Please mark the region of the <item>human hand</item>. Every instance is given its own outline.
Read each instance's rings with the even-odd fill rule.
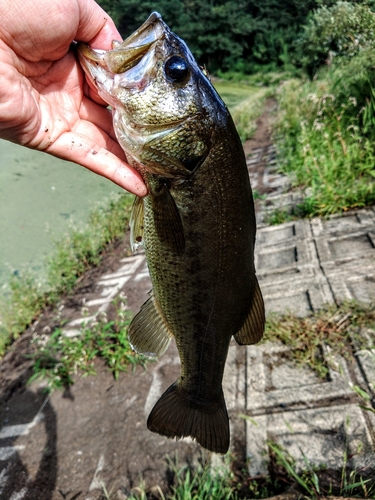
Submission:
[[[0,5],[0,137],[31,148],[46,152],[63,159],[75,162],[109,179],[124,188],[140,196],[145,196],[147,190],[140,175],[126,163],[126,156],[116,140],[112,123],[112,116],[106,105],[88,85],[71,47],[73,40],[87,42],[91,47],[106,50],[111,49],[112,39],[122,40],[109,16],[92,0],[1,0]]]

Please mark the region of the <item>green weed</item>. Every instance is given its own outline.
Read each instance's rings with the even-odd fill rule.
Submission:
[[[169,473],[170,483],[167,491],[162,491],[159,485],[147,489],[143,481],[125,497],[129,500],[161,499],[166,500],[229,500],[252,499],[265,499],[281,494],[280,498],[303,499],[310,499],[327,498],[338,495],[342,497],[359,498],[375,498],[375,484],[374,479],[366,478],[357,471],[347,471],[346,462],[340,471],[327,471],[325,467],[316,467],[304,457],[305,468],[301,471],[297,469],[295,460],[285,448],[272,441],[267,441],[271,459],[269,466],[270,475],[266,477],[249,477],[246,467],[236,472],[233,460],[227,460],[221,468],[211,467],[209,463],[204,466],[193,467],[189,466],[179,467],[169,459],[171,465]],[[106,495],[105,500],[111,500],[118,497]]]
[[[373,97],[369,90],[367,107],[360,107],[354,93],[358,82],[353,82],[352,87],[345,87],[342,68],[322,74],[322,78],[312,82],[292,81],[282,87],[279,96],[280,112],[275,126],[281,170],[290,176],[296,186],[311,188],[311,194],[305,204],[307,214],[324,216],[345,211],[351,208],[367,206],[375,202],[375,172],[374,168],[375,152],[374,139],[368,134],[369,124],[373,119]],[[365,120],[361,117],[365,112]]]
[[[230,483],[231,475],[226,469],[227,474],[224,477],[220,474],[212,472],[209,467],[207,467],[193,472],[188,468],[184,468],[176,471],[175,476],[175,485],[172,489],[172,497],[176,499],[197,500],[208,500],[212,498],[227,500],[237,498],[237,497]]]
[[[4,354],[6,347],[26,329],[38,316],[45,306],[56,304],[62,294],[68,293],[72,290],[80,276],[88,269],[99,264],[104,250],[108,244],[124,236],[127,229],[133,196],[125,195],[113,197],[102,206],[93,211],[90,215],[88,223],[81,228],[72,227],[68,234],[56,244],[55,251],[47,262],[47,279],[43,282],[35,275],[27,271],[12,276],[0,299],[0,357]]]
[[[289,211],[285,209],[278,208],[271,211],[265,215],[265,221],[267,224],[274,225],[282,224],[290,221],[294,219],[293,215]]]
[[[148,498],[159,498],[165,500],[238,500],[244,498],[267,498],[275,492],[280,492],[280,487],[273,487],[272,481],[263,479],[259,481],[252,480],[241,482],[236,475],[231,469],[231,464],[229,459],[223,466],[212,468],[209,462],[205,465],[200,465],[197,467],[188,467],[190,466],[179,467],[168,458],[170,466],[169,474],[171,478],[171,483],[167,492],[162,492],[159,486],[147,490],[143,482],[141,482],[140,486],[133,489],[133,494],[127,497],[130,500],[145,500]]]
[[[332,355],[337,354],[346,357],[352,356],[352,342],[354,337],[359,346],[363,345],[364,340],[355,331],[355,327],[364,327],[375,328],[375,306],[360,305],[353,302],[348,302],[338,307],[332,306],[309,317],[299,318],[290,313],[281,316],[274,314],[268,316],[266,324],[265,334],[263,342],[272,341],[280,341],[291,348],[291,356],[298,366],[308,366],[316,372],[320,377],[325,378],[329,372],[321,350],[323,344],[329,345]]]
[[[37,379],[43,379],[47,381],[49,390],[66,388],[73,384],[73,376],[79,373],[86,375],[95,374],[94,358],[101,358],[112,372],[115,379],[119,377],[120,372],[126,371],[129,366],[134,366],[139,363],[145,364],[147,358],[134,353],[128,341],[127,332],[131,319],[131,314],[126,308],[124,301],[120,299],[117,304],[115,320],[108,321],[106,313],[100,313],[95,320],[83,325],[78,336],[68,338],[60,328],[56,329],[50,336],[37,334],[32,341],[36,350],[34,356],[33,374],[28,383],[30,383]]]

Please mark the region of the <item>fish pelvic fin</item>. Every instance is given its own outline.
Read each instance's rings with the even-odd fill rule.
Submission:
[[[131,345],[134,350],[149,357],[156,357],[162,355],[167,349],[173,336],[157,308],[155,297],[152,295],[142,306],[140,310],[130,323],[128,331],[128,338]]]
[[[179,386],[178,381],[169,387],[157,402],[149,415],[147,423],[148,429],[152,431],[170,438],[181,438],[189,436],[197,441],[203,448],[216,453],[224,454],[228,451],[230,435],[229,428],[229,420],[223,393],[221,399],[213,404],[207,405],[201,405],[193,401]]]
[[[138,247],[142,245],[144,241],[144,208],[143,199],[137,196],[134,201],[131,213],[130,220],[130,242],[132,251],[138,250]]]
[[[255,291],[249,314],[246,318],[244,323],[240,330],[233,336],[239,345],[250,345],[259,342],[262,338],[264,332],[265,320],[265,314],[263,298],[256,276],[255,277]]]

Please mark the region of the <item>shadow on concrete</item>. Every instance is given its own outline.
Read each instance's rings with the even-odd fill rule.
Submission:
[[[45,392],[41,390],[35,393],[27,390],[15,395],[0,406],[0,423],[2,429],[28,424],[35,422],[34,426],[38,426],[38,433],[33,428],[32,432],[42,439],[41,456],[32,456],[26,446],[22,451],[22,455],[26,460],[21,458],[20,451],[22,444],[22,435],[6,436],[0,439],[0,499],[3,500],[15,497],[21,500],[34,500],[38,499],[51,500],[56,486],[58,465],[57,454],[57,437],[56,414]],[[9,457],[13,446],[14,450]]]

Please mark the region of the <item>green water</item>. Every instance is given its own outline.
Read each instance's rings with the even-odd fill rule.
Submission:
[[[90,209],[114,192],[122,192],[121,188],[75,164],[60,160],[49,155],[35,151],[0,140],[0,283],[6,282],[10,273],[26,268],[43,272],[45,258],[53,248],[53,242],[59,239],[72,223],[86,222]]]

